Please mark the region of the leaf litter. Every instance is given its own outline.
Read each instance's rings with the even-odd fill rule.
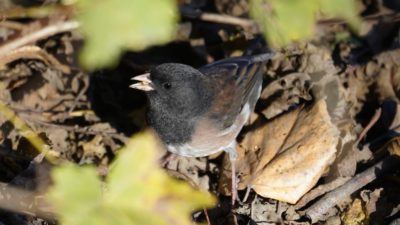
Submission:
[[[387,158],[399,156],[400,106],[400,84],[398,26],[393,25],[383,34],[387,39],[377,38],[380,26],[387,28],[387,24],[365,19],[363,28],[366,37],[354,37],[342,40],[336,39],[336,32],[349,32],[348,28],[340,24],[322,25],[317,27],[319,34],[310,43],[290,45],[282,49],[267,65],[262,94],[250,124],[244,129],[239,139],[237,167],[239,179],[240,196],[243,201],[233,210],[239,217],[239,224],[310,224],[318,222],[324,224],[385,224],[397,220],[399,213],[400,199],[389,193],[398,193],[398,168]],[[94,164],[101,175],[106,176],[111,172],[109,167],[118,155],[118,150],[127,143],[128,137],[144,128],[145,99],[142,94],[128,88],[127,84],[131,76],[142,73],[157,64],[171,60],[198,66],[234,52],[242,52],[244,47],[241,42],[249,42],[237,30],[217,24],[205,24],[195,20],[189,20],[190,27],[198,36],[183,41],[153,48],[148,51],[125,54],[117,68],[89,73],[78,67],[77,51],[81,45],[82,38],[74,32],[51,36],[37,42],[33,48],[20,49],[6,61],[0,61],[0,99],[46,142],[52,155],[81,165]],[[217,155],[206,158],[191,158],[177,157],[169,162],[165,169],[172,176],[185,180],[193,186],[210,192],[217,196],[219,205],[209,211],[211,224],[230,224],[229,216],[230,166],[225,155]],[[0,114],[0,161],[1,181],[6,189],[12,185],[27,188],[42,196],[49,178],[38,177],[46,163],[42,161],[34,161],[36,151],[5,117]],[[217,10],[234,16],[246,16],[249,8],[243,0],[227,6],[225,1],[215,1]],[[2,212],[0,222],[4,224],[17,224],[21,221],[39,224],[49,224],[45,220],[8,212]],[[368,183],[360,182],[365,171],[383,171],[376,175],[368,174]],[[206,9],[210,7],[200,1],[190,1],[193,6]],[[194,220],[204,222],[206,216],[202,212],[194,214]],[[2,38],[16,38],[14,32],[2,32]],[[374,113],[380,108],[382,112],[377,121],[371,123]],[[365,136],[358,139],[368,124],[372,124]],[[394,11],[383,4],[378,11]],[[365,13],[372,17],[376,15],[373,10]],[[42,25],[36,24],[28,29],[36,29]],[[391,39],[389,48],[384,41]],[[75,216],[83,212],[78,209]],[[366,8],[372,6],[364,2]]]

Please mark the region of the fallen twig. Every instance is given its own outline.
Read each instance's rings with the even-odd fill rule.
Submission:
[[[331,182],[326,184],[320,185],[312,190],[300,199],[298,203],[295,206],[296,209],[300,209],[305,206],[311,201],[328,192],[334,190],[340,186],[341,186],[347,182],[349,179],[350,181],[350,177],[341,177]]]
[[[236,17],[225,15],[218,14],[212,13],[201,13],[198,18],[204,21],[207,21],[221,23],[236,25],[243,26],[241,27],[246,27],[255,26],[255,22],[251,20],[247,19],[244,19]]]
[[[204,21],[218,23],[234,25],[240,26],[246,29],[251,28],[256,28],[257,26],[256,22],[252,20],[243,18],[233,17],[235,16],[224,15],[213,13],[207,13],[199,11],[194,10],[187,7],[181,7],[180,11],[183,17],[198,19]]]
[[[349,181],[335,190],[327,194],[307,209],[302,212],[311,219],[312,223],[322,220],[327,212],[336,205],[340,205],[342,203],[353,193],[367,184],[371,182],[391,169],[399,165],[399,158],[390,156],[382,160],[363,172],[357,175]]]
[[[0,57],[3,57],[10,52],[22,46],[35,42],[39,40],[56,34],[73,30],[79,27],[79,22],[75,21],[64,21],[59,23],[53,24],[50,25],[19,38],[10,41],[1,46],[0,47]]]

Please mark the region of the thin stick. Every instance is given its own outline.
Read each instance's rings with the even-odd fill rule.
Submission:
[[[242,201],[241,199],[242,203],[246,202],[250,194],[251,190],[251,186],[249,184],[246,189],[246,192],[244,197]]]
[[[240,26],[245,28],[256,27],[256,23],[254,21],[247,19],[235,17],[234,16],[224,15],[213,13],[207,13],[199,11],[196,11],[192,9],[186,7],[182,7],[180,11],[181,11],[182,16],[189,18],[199,19],[199,20],[217,23],[227,24]]]
[[[20,47],[37,41],[44,38],[60,33],[73,30],[79,27],[79,22],[75,21],[64,21],[64,22],[53,24],[45,27],[32,33],[26,35],[22,37],[12,41],[8,42],[0,47],[0,57],[2,57],[11,51],[16,49]]]
[[[295,205],[295,209],[300,209],[305,206],[311,201],[312,201],[325,194],[328,192],[332,191],[341,186],[351,179],[351,177],[341,177],[331,182],[326,184],[320,185],[312,190],[301,198]]]
[[[242,27],[246,27],[255,26],[255,22],[251,20],[247,19],[240,18],[231,16],[218,14],[212,13],[201,13],[199,17],[198,17],[200,20],[213,22],[218,23],[222,23],[226,24],[237,25]]]
[[[387,157],[363,172],[357,175],[346,183],[335,190],[327,194],[303,212],[311,219],[312,223],[314,223],[323,219],[325,214],[332,208],[336,205],[339,205],[344,202],[350,195],[356,191],[374,180],[379,176],[392,169],[399,165],[399,157]]]
[[[203,209],[207,223],[207,225],[211,225],[210,219],[208,214],[207,209],[203,208]]]
[[[362,131],[359,136],[356,142],[357,143],[359,143],[362,139],[373,126],[379,119],[381,115],[382,111],[381,108],[378,108],[375,112],[375,113],[368,124],[367,125]]]

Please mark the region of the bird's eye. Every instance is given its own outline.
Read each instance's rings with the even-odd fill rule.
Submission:
[[[167,90],[171,88],[172,87],[171,83],[167,82],[163,83],[163,85],[164,89],[168,89]]]

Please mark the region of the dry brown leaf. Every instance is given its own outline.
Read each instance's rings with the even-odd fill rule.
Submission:
[[[238,147],[237,153],[238,153],[236,164],[239,178],[240,181],[238,187],[239,190],[245,189],[250,182],[250,180],[254,178],[254,174],[258,173],[263,168],[276,156],[284,142],[291,130],[301,109],[299,108],[266,123],[259,121],[260,124],[255,124],[254,126],[261,125],[254,129],[253,129],[247,133]],[[224,160],[221,178],[219,184],[220,192],[226,194],[230,194],[231,189],[230,184],[231,174],[231,170],[229,158],[225,156]]]
[[[301,99],[307,100],[308,101],[312,99],[309,90],[310,85],[309,84],[310,78],[307,74],[303,73],[291,73],[272,82],[262,91],[261,97],[261,101],[264,105],[268,105],[262,112],[264,116],[268,119],[272,118],[289,109],[291,106],[299,103]]]
[[[268,119],[272,118],[286,111],[291,107],[303,101],[308,101],[313,100],[310,91],[311,87],[316,90],[315,86],[324,87],[328,89],[322,89],[323,94],[328,91],[330,95],[325,95],[326,97],[333,98],[333,102],[336,103],[338,94],[335,92],[337,88],[327,85],[329,83],[335,85],[339,85],[331,81],[338,81],[336,75],[338,71],[334,65],[333,61],[330,57],[330,52],[324,49],[318,48],[308,43],[305,47],[294,50],[288,50],[288,52],[294,52],[292,55],[276,54],[268,68],[266,80],[270,80],[271,82],[266,82],[266,87],[264,88],[260,98],[260,103],[262,114]],[[321,95],[317,95],[314,89],[314,98],[320,99]],[[331,99],[327,99],[327,103],[331,105]]]
[[[395,99],[399,104],[400,100],[400,74],[398,58],[400,57],[400,50],[394,50],[381,53],[375,57],[366,64],[362,66],[352,67],[348,69],[345,73],[341,74],[342,81],[349,87],[347,90],[347,99],[353,107],[351,109],[351,115],[354,115],[360,111],[367,99],[367,94],[371,91],[369,90],[372,86],[373,96],[377,96],[381,102],[388,98]]]
[[[340,140],[337,146],[336,160],[331,166],[326,181],[332,181],[346,177],[352,177],[355,173],[358,162],[370,159],[372,155],[369,149],[365,148],[361,151],[354,146],[360,128],[355,124],[352,98],[359,100],[357,96],[354,96],[353,90],[357,90],[357,95],[365,94],[369,88],[363,89],[365,81],[354,83],[347,90],[343,84],[347,82],[337,75],[338,71],[334,66],[333,62],[324,50],[309,47],[311,53],[307,59],[308,65],[304,70],[310,74],[310,78],[312,82],[312,92],[316,99],[324,99],[327,104],[327,110],[331,118],[332,123],[337,127],[340,132]],[[360,81],[355,78],[354,81]]]
[[[327,180],[334,180],[339,179],[342,177],[350,177],[354,176],[356,171],[358,162],[367,161],[372,157],[372,153],[368,147],[364,147],[362,150],[358,150],[358,148],[351,143],[342,146],[342,150],[340,155],[338,155],[336,161],[332,164],[330,172],[328,176],[327,175]]]
[[[357,198],[357,199],[354,200],[347,210],[342,216],[341,219],[342,217],[343,224],[348,225],[357,225],[368,224],[367,221],[367,216],[366,211],[363,206],[361,200]]]
[[[391,51],[385,52],[381,54],[376,57],[375,61],[377,61],[379,66],[376,70],[374,74],[376,77],[377,88],[376,91],[379,96],[381,101],[382,101],[388,98],[397,98],[397,103],[400,103],[400,72],[399,68],[400,64],[398,60],[400,56],[400,51],[398,50]]]
[[[266,201],[262,198],[256,196],[251,203],[251,207],[239,208],[238,213],[247,213],[250,217],[254,224],[264,225],[281,224],[282,221],[289,220],[294,221],[300,218],[299,214],[295,211],[291,205],[282,202],[274,201]],[[289,224],[298,225],[305,225],[310,223],[303,223],[297,221]]]
[[[311,100],[310,87],[316,102],[313,108],[304,110],[299,108],[267,123],[255,124],[256,129],[251,132],[246,133],[238,151],[237,169],[239,173],[240,181],[238,189],[242,189],[249,185],[253,187],[257,193],[263,196],[294,203],[305,193],[312,188],[331,163],[336,159],[337,151],[342,152],[343,148],[351,146],[348,143],[356,139],[353,124],[348,112],[349,106],[346,95],[346,91],[337,75],[337,71],[330,56],[326,50],[317,48],[309,44],[302,50],[303,54],[280,58],[280,63],[272,65],[272,71],[286,71],[285,75],[275,74],[276,80],[267,85],[261,94],[262,114],[269,119],[283,112],[301,99]],[[223,170],[229,172],[223,173],[220,182],[220,188],[224,194],[229,193],[230,187],[225,184],[229,183],[230,171],[229,164],[226,159]],[[352,163],[351,170],[355,169],[356,163]],[[339,133],[341,137],[339,143]]]
[[[46,127],[47,135],[47,138],[50,140],[51,148],[54,149],[59,152],[69,152],[72,147],[70,143],[66,141],[69,137],[69,133],[66,129],[53,127]]]
[[[91,163],[94,157],[101,158],[106,154],[106,149],[103,143],[103,137],[100,135],[95,135],[93,139],[87,142],[80,142],[79,145],[81,145],[83,150],[80,163]]]
[[[326,104],[324,100],[320,100],[311,107],[306,109],[298,109],[292,112],[282,116],[255,131],[258,135],[247,135],[242,144],[245,148],[246,152],[239,151],[239,154],[237,167],[239,172],[245,174],[240,180],[239,190],[249,185],[261,196],[267,197],[290,203],[295,203],[309,190],[313,187],[321,176],[326,170],[335,157],[336,147],[339,137],[339,133],[336,127],[331,123]],[[222,175],[226,180],[230,176],[230,172],[227,168],[230,164],[226,162],[225,167],[228,172]],[[225,194],[229,187],[225,187],[226,189],[222,190]],[[225,180],[220,183],[230,183]]]
[[[44,50],[37,46],[31,45],[27,46],[24,46],[9,52],[1,57],[0,60],[0,68],[6,67],[4,66],[9,63],[23,58],[40,60],[44,62],[44,63],[57,69],[65,73],[69,74],[72,70],[67,66],[61,63],[52,55],[51,55]]]
[[[360,194],[361,197],[365,203],[365,208],[368,215],[370,215],[375,212],[376,212],[377,208],[377,203],[381,196],[381,194],[383,190],[383,188],[378,188],[380,189],[376,189],[373,191],[367,190],[363,190]]]
[[[389,154],[400,156],[400,136],[398,137],[397,137],[391,140],[388,146],[388,151],[391,153]]]
[[[206,170],[215,171],[216,165],[207,161],[205,157],[199,158],[195,158],[179,156],[176,156],[168,162],[166,168],[170,175],[174,176],[178,178],[183,179],[189,182],[193,186],[202,190],[210,190],[210,177],[204,174]]]
[[[285,142],[284,145],[278,148],[285,151],[275,159],[271,161],[267,167],[251,183],[251,185],[257,193],[263,196],[291,203],[295,203],[309,190],[313,187],[335,158],[336,147],[339,137],[339,133],[336,127],[331,123],[329,115],[327,111],[325,101],[319,100],[312,108],[300,112],[295,124]]]

